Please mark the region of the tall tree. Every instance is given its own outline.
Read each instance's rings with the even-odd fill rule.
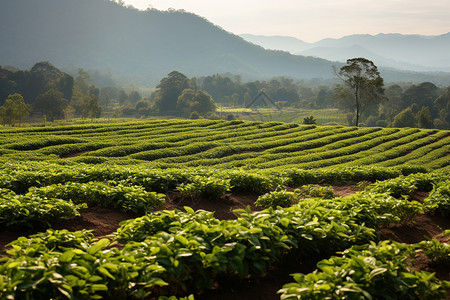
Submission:
[[[428,106],[422,106],[421,110],[418,112],[416,116],[417,122],[418,127],[423,128],[432,128],[433,126],[433,121],[432,117],[431,112]]]
[[[211,96],[206,92],[199,90],[185,89],[182,93],[178,98],[177,105],[177,109],[184,113],[188,117],[192,112],[196,111],[199,115],[205,115],[212,112],[215,112],[216,106]]]
[[[384,98],[384,81],[377,68],[372,61],[364,58],[355,58],[347,60],[347,65],[342,66],[338,72],[334,67],[336,76],[343,81],[343,84],[337,85],[335,89],[336,96],[344,101],[342,108],[347,110],[351,109],[354,113],[354,121],[355,127],[359,125],[361,115],[364,110],[371,106],[379,103]]]
[[[155,103],[155,107],[159,112],[164,113],[174,112],[177,104],[178,98],[182,93],[183,90],[189,88],[189,81],[187,77],[183,74],[177,71],[172,71],[167,77],[163,78],[157,87],[157,97]]]
[[[28,104],[26,104],[21,94],[15,93],[16,94],[9,95],[4,104],[0,108],[0,119],[3,124],[7,124],[13,126],[17,123],[21,124],[21,122],[28,117],[31,111],[31,106]]]
[[[69,102],[67,99],[63,98],[63,93],[55,89],[51,89],[46,92],[38,96],[33,104],[33,109],[39,112],[46,116],[47,120],[52,121],[56,119],[64,119],[64,111],[67,107]]]
[[[417,121],[415,116],[411,108],[409,106],[397,115],[394,118],[392,125],[394,127],[416,127],[417,125]]]

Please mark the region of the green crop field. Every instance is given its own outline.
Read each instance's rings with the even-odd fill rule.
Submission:
[[[102,124],[88,124],[46,127],[5,128],[0,131],[0,161],[4,163],[12,161],[46,161],[66,165],[82,163],[97,164],[143,165],[155,168],[200,168],[209,167],[218,169],[243,168],[261,169],[298,168],[307,169],[334,166],[364,166],[397,167],[406,166],[421,167],[429,170],[449,170],[450,132],[446,131],[409,128],[400,129],[392,128],[363,128],[336,126],[299,125],[292,123],[245,121],[181,120],[153,120],[149,121]]]
[[[101,123],[79,123],[33,127],[0,127],[0,238],[14,232],[32,233],[13,241],[0,250],[0,299],[208,299],[208,293],[217,293],[248,282],[259,282],[283,262],[314,263],[316,267],[314,272],[296,271],[290,280],[280,285],[277,293],[281,299],[446,299],[450,282],[433,269],[437,266],[450,267],[449,225],[450,209],[450,132],[439,130],[303,125],[275,122],[196,120],[147,120]],[[122,222],[115,232],[108,236],[95,236],[89,231],[54,230],[55,226],[76,220],[86,211],[96,207],[140,215]],[[235,219],[218,219],[212,212],[190,208],[157,210],[175,198],[187,203],[222,203],[231,197],[255,195],[257,211],[242,208],[234,211]],[[439,220],[439,233],[408,245],[382,238],[381,230],[405,226],[411,231],[421,226],[416,220]],[[342,185],[357,187],[357,193],[338,197],[332,189]],[[428,264],[423,269],[413,264],[418,256]],[[418,202],[414,196],[418,193],[423,196]]]

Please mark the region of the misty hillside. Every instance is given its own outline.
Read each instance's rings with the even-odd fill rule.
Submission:
[[[262,78],[280,75],[290,76],[298,78],[332,77],[331,62],[320,59],[295,56],[279,51],[268,51],[222,29],[196,15],[184,12],[140,11],[124,7],[106,0],[4,0],[0,2],[0,41],[0,65],[10,65],[22,68],[29,68],[37,61],[48,61],[58,67],[82,67],[88,69],[97,69],[144,83],[156,82],[173,70],[177,70],[189,76],[196,76],[227,72],[241,75],[245,78]]]
[[[347,36],[337,39],[324,39],[315,43],[307,43],[292,37],[266,36],[262,36],[247,34],[242,34],[241,37],[253,43],[268,49],[284,50],[296,54],[323,58],[328,60],[345,62],[350,57],[365,57],[374,61],[377,65],[407,70],[420,71],[450,71],[450,33],[437,36],[409,35],[394,34],[362,35],[353,35]]]
[[[106,0],[1,0],[0,5],[0,65],[17,67],[23,69],[31,68],[36,62],[48,61],[62,70],[73,71],[80,67],[111,74],[132,84],[154,86],[171,71],[177,70],[189,77],[229,73],[242,76],[243,80],[252,80],[265,79],[276,76],[286,76],[299,79],[334,78],[332,66],[340,63],[317,58],[290,54],[282,51],[266,50],[216,26],[202,17],[182,11],[141,11],[121,6],[116,3]],[[422,82],[430,81],[436,84],[450,85],[450,73],[438,74],[415,73],[386,69],[381,71],[386,81]]]

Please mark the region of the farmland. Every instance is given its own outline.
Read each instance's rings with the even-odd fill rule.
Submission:
[[[123,298],[136,299],[220,299],[219,295],[227,290],[242,291],[241,285],[261,282],[290,263],[289,273],[296,273],[282,282],[267,299],[322,299],[326,297],[341,298],[445,299],[448,283],[450,194],[449,173],[450,131],[439,130],[302,125],[276,122],[197,120],[148,120],[104,123],[79,123],[38,127],[0,128],[0,224],[5,232],[28,232],[28,236],[15,239],[2,250],[0,270],[0,298],[67,299]],[[107,210],[130,216],[107,235],[84,230],[72,231],[70,225],[95,209]],[[407,241],[397,236],[399,229],[413,231],[428,224],[434,226],[427,239],[420,234],[418,239]],[[338,195],[337,190],[352,187],[353,193]],[[420,256],[421,268],[413,265],[414,258]],[[233,206],[240,199],[242,206]],[[227,206],[227,212],[218,210]]]
[[[449,131],[408,128],[403,129],[363,128],[336,126],[299,125],[295,123],[197,120],[154,120],[152,121],[103,124],[84,124],[64,126],[4,129],[0,131],[0,158],[1,162],[30,161],[47,161],[64,165],[89,164],[136,165],[154,168],[198,168],[211,167],[217,169],[243,168],[265,169],[312,168],[356,166],[372,166],[388,167],[417,166],[432,170],[444,171],[449,169],[448,155],[450,144]]]

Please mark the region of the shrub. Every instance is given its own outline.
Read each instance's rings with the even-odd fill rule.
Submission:
[[[294,194],[285,190],[278,190],[259,196],[255,204],[258,206],[266,208],[270,207],[275,208],[279,206],[282,207],[287,207],[291,205],[291,202],[294,198]]]
[[[450,181],[446,181],[441,183],[437,184],[430,194],[429,197],[424,200],[424,203],[429,211],[433,213],[441,215],[445,217],[450,217]]]
[[[197,199],[203,197],[209,200],[214,200],[221,197],[228,191],[232,188],[230,183],[230,179],[224,179],[213,177],[194,176],[191,180],[191,182],[187,183],[182,183],[175,189],[183,195],[192,197],[193,199]]]
[[[412,270],[408,260],[413,253],[413,247],[389,241],[383,241],[378,244],[373,243],[361,246],[354,246],[344,251],[341,257],[334,256],[329,259],[320,261],[317,265],[318,269],[306,275],[297,273],[293,275],[295,282],[284,285],[282,289],[278,291],[282,299],[388,299],[445,299],[447,283],[436,278],[433,273]]]
[[[335,197],[333,187],[331,186],[323,186],[311,184],[310,185],[306,185],[301,188],[294,191],[295,195],[301,197],[316,197],[320,198],[331,199]]]

